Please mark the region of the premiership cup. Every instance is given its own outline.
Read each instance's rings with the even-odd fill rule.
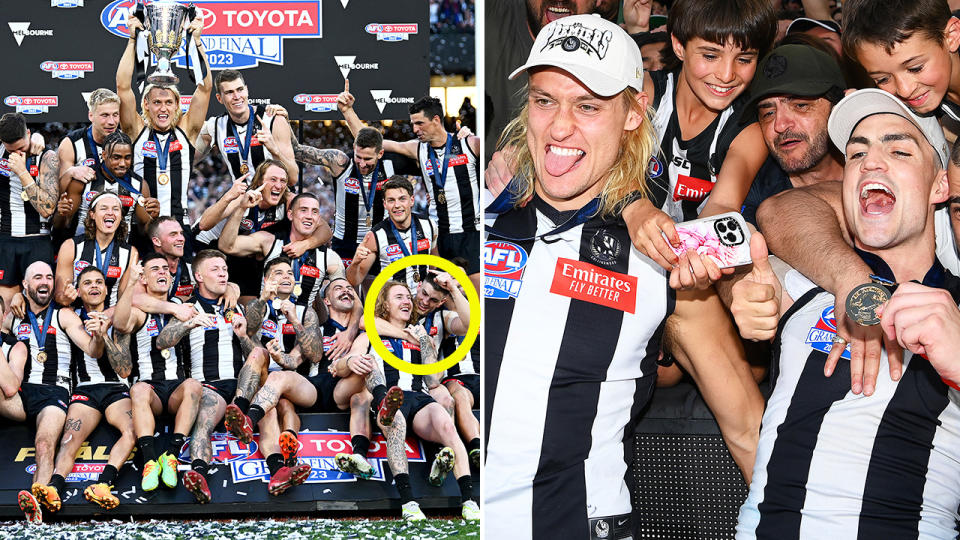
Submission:
[[[170,58],[177,53],[182,42],[183,27],[187,17],[187,7],[174,0],[155,0],[146,5],[147,30],[147,38],[150,51],[158,57],[157,68],[147,79],[149,84],[172,85],[179,83],[178,77],[171,71]]]

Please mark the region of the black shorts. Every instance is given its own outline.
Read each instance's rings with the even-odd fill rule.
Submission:
[[[58,386],[42,384],[23,383],[19,391],[25,412],[28,419],[35,418],[45,407],[52,406],[66,412],[70,398],[70,393],[66,388]]]
[[[227,404],[231,403],[236,393],[238,383],[238,379],[226,379],[224,380],[208,381],[202,382],[202,386],[212,390],[222,397]]]
[[[55,268],[52,238],[47,235],[16,238],[10,237],[0,238],[0,252],[3,256],[0,260],[0,285],[9,286],[20,285],[24,278],[27,267],[35,261],[45,261]]]
[[[466,274],[470,275],[480,272],[480,260],[479,233],[476,231],[468,231],[461,233],[451,233],[438,236],[438,252],[441,257],[445,259],[450,260],[456,257],[463,257],[467,262]]]
[[[447,382],[452,381],[458,383],[472,393],[474,402],[473,407],[478,409],[479,407],[480,374],[461,374],[445,378],[442,382],[445,386]]]
[[[418,412],[429,404],[437,402],[430,395],[422,392],[405,391],[403,391],[404,397],[403,403],[399,409],[403,414],[406,422],[408,434],[412,432],[413,419]],[[379,403],[374,405],[379,407]]]
[[[123,383],[107,383],[80,385],[76,386],[70,400],[70,404],[79,403],[89,406],[105,414],[106,409],[114,403],[123,399],[129,399],[129,388]]]
[[[317,392],[317,397],[314,405],[308,408],[310,411],[325,412],[341,412],[338,407],[334,398],[334,392],[336,385],[340,379],[332,376],[329,372],[321,371],[318,375],[306,378],[315,388]]]
[[[141,381],[148,385],[153,389],[160,401],[162,410],[168,410],[169,401],[172,395],[180,385],[186,381],[184,380],[163,380],[159,381]]]

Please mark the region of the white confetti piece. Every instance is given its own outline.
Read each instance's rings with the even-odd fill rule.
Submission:
[[[246,492],[238,491],[237,490],[236,494],[244,496],[248,495],[247,494]]]

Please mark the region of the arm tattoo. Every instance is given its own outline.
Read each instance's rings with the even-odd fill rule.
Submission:
[[[241,337],[238,337],[244,357],[249,357],[250,353],[259,345],[249,336],[245,335]]]
[[[157,338],[156,345],[159,349],[165,349],[173,347],[177,345],[183,337],[187,335],[192,329],[188,323],[178,320],[174,320],[167,324],[160,333]]]
[[[301,363],[289,353],[282,353],[279,360],[273,359],[276,363],[284,369],[293,370],[297,368]],[[302,356],[301,359],[302,362]]]
[[[59,166],[60,162],[56,152],[52,151],[46,151],[41,160],[46,169],[33,184],[26,189],[29,201],[40,214],[45,217],[52,215],[58,202],[59,184]]]
[[[319,362],[322,355],[322,348],[317,314],[314,310],[309,308],[305,310],[304,325],[297,320],[292,321],[300,351],[302,356],[313,363]]]
[[[132,371],[132,360],[129,347],[130,334],[114,332],[114,339],[104,338],[105,349],[111,366],[120,377],[124,378],[129,377]]]
[[[294,147],[294,154],[295,160],[307,164],[320,165],[330,169],[333,173],[335,169],[341,171],[347,164],[350,158],[343,152],[336,149],[321,149],[310,146],[297,143]]]
[[[428,335],[424,335],[418,338],[423,364],[431,364],[437,362],[437,351],[432,339]],[[423,380],[429,390],[440,385],[440,372],[422,376]]]
[[[256,298],[247,303],[245,310],[245,314],[247,321],[247,335],[252,338],[257,334],[264,320],[267,309],[267,303],[258,298]]]
[[[386,382],[383,374],[375,363],[374,366],[370,373],[366,377],[366,381],[365,379],[367,389],[372,392],[373,389],[380,385],[385,385]]]
[[[402,413],[398,413],[395,417],[392,426],[384,428],[386,439],[388,463],[393,475],[408,473],[408,464],[405,451],[405,442],[406,428],[405,419]]]

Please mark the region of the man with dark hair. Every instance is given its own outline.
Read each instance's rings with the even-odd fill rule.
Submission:
[[[762,59],[749,90],[751,98],[742,114],[744,120],[758,119],[765,143],[770,153],[751,186],[741,211],[747,221],[756,226],[756,210],[766,198],[791,188],[811,185],[828,180],[836,181],[842,178],[842,155],[828,143],[827,120],[834,104],[842,99],[846,84],[840,67],[830,55],[805,45],[782,45]]]
[[[354,141],[352,154],[335,149],[321,149],[295,143],[294,151],[298,161],[325,167],[333,178],[332,184],[336,208],[332,247],[343,260],[345,265],[349,265],[357,248],[373,224],[383,220],[383,187],[386,181],[396,175],[415,172],[407,163],[413,160],[396,155],[385,159],[382,134],[374,128],[365,127],[358,132]]]
[[[0,295],[6,305],[10,305],[13,297],[19,290],[18,284],[23,280],[27,267],[34,261],[52,262],[54,254],[50,234],[49,221],[56,209],[59,191],[59,159],[56,152],[44,151],[39,155],[30,154],[31,138],[25,117],[19,113],[6,113],[0,119],[0,223],[0,251],[3,255],[0,265]]]
[[[410,106],[410,121],[418,140],[399,142],[384,140],[384,149],[418,159],[428,196],[429,217],[438,227],[438,254],[447,259],[461,255],[470,263],[467,272],[475,288],[479,290],[480,271],[479,226],[480,215],[479,202],[479,137],[470,134],[463,140],[445,130],[443,108],[437,97],[425,96]],[[354,97],[346,88],[338,97],[338,105],[353,134],[357,134],[363,125],[353,109]]]
[[[414,203],[412,185],[404,178],[393,178],[384,185],[384,207],[388,217],[372,227],[356,250],[352,264],[347,268],[346,276],[352,285],[357,286],[364,280],[373,264],[379,260],[381,270],[405,256],[420,254],[437,254],[437,233],[431,220],[412,213]],[[426,274],[426,266],[410,266],[394,277],[400,281],[406,282],[412,291],[416,289],[417,284]]]
[[[142,265],[138,264],[131,269],[131,284],[120,297],[113,316],[116,346],[108,340],[107,347],[122,358],[121,363],[130,367],[133,385],[130,389],[134,435],[144,463],[141,484],[143,491],[151,491],[157,488],[161,479],[166,486],[171,488],[176,487],[180,452],[196,418],[201,396],[201,384],[195,379],[187,377],[185,361],[186,351],[184,347],[161,349],[156,346],[159,333],[171,320],[171,316],[146,312],[133,306],[134,291],[144,287],[143,293],[160,302],[168,301],[170,276],[168,257],[159,252],[152,252],[144,257]],[[174,416],[173,432],[167,447],[158,455],[155,435],[156,417],[165,411]],[[192,306],[184,306],[192,315],[197,314]]]
[[[187,322],[173,321],[166,325],[157,338],[156,346],[162,350],[174,347],[186,337],[192,377],[204,384],[197,417],[190,435],[190,452],[192,468],[183,475],[184,487],[193,494],[200,503],[210,502],[211,496],[205,476],[212,458],[211,434],[215,426],[223,417],[228,401],[232,400],[245,412],[259,385],[260,374],[269,361],[267,352],[247,335],[245,318],[239,309],[229,309],[217,304],[227,289],[228,272],[224,253],[214,250],[202,250],[194,257],[193,270],[197,287],[191,302],[199,314]]]
[[[90,203],[100,192],[112,192],[120,197],[123,207],[124,219],[128,227],[128,237],[122,239],[131,244],[134,234],[133,214],[136,214],[137,224],[142,232],[160,213],[160,202],[151,196],[149,187],[138,174],[132,171],[133,153],[132,141],[127,134],[115,130],[103,139],[103,154],[99,164],[96,168],[94,177],[86,182],[72,177],[64,193],[70,201],[70,212],[64,212],[66,204],[60,204],[53,222],[54,228],[67,228],[72,221],[77,223],[75,234],[81,234],[85,232],[84,224],[89,210]]]
[[[295,185],[298,173],[291,144],[291,131],[285,117],[272,114],[264,105],[253,106],[249,104],[249,90],[241,73],[230,68],[219,72],[215,80],[216,98],[226,109],[226,114],[207,119],[200,133],[196,159],[202,159],[213,147],[218,149],[233,181],[244,179],[249,185],[249,172],[254,170],[266,159],[279,159],[287,172],[287,180],[290,186]]]

